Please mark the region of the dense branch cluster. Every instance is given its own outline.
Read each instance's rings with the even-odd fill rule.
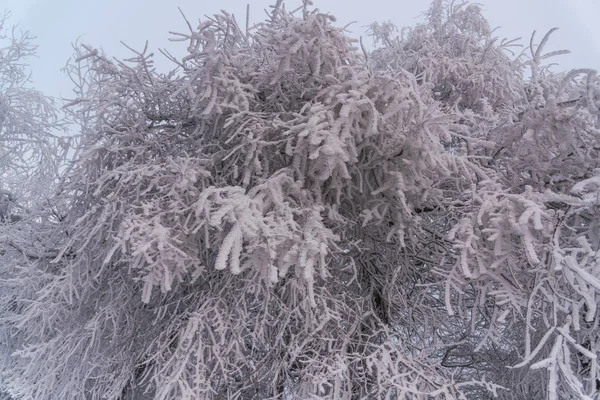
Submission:
[[[66,108],[82,134],[74,161],[44,205],[31,210],[28,218],[1,227],[0,380],[14,398],[59,399],[364,399],[488,398],[523,399],[592,398],[600,381],[597,295],[600,290],[599,225],[600,81],[593,70],[582,69],[560,74],[544,67],[544,47],[550,34],[518,56],[509,51],[514,42],[497,42],[477,6],[449,4],[436,0],[425,22],[396,36],[392,24],[370,26],[379,48],[362,53],[331,17],[311,8],[309,2],[290,14],[279,1],[266,22],[242,29],[230,13],[213,16],[173,40],[187,42],[187,56],[172,60],[177,67],[169,75],[156,72],[147,48],[125,61],[113,61],[91,46],[81,46],[68,68],[77,96]]]

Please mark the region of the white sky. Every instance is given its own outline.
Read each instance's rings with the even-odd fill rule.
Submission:
[[[142,49],[147,38],[152,49],[167,48],[173,53],[181,53],[185,47],[182,43],[172,43],[168,41],[169,31],[183,31],[187,29],[177,7],[181,8],[194,26],[205,15],[211,15],[223,9],[234,14],[240,24],[244,24],[246,4],[250,3],[251,19],[255,21],[262,19],[265,10],[275,0],[222,0],[218,1],[186,0],[165,1],[157,0],[0,0],[0,11],[4,8],[12,12],[13,16],[10,22],[19,24],[21,29],[28,30],[37,37],[39,58],[32,61],[34,85],[48,95],[68,97],[72,94],[69,81],[60,71],[72,53],[71,43],[81,36],[82,41],[104,49],[107,54],[121,58],[129,54],[120,43],[121,39],[132,47]],[[550,28],[559,27],[550,42],[549,49],[570,49],[572,54],[557,57],[552,61],[560,63],[559,69],[582,68],[586,67],[600,69],[600,0],[479,0],[492,27],[500,27],[496,34],[502,38],[523,37],[522,44],[528,44],[532,31],[537,30],[536,38],[538,42]],[[359,2],[351,0],[316,0],[315,4],[320,10],[335,15],[339,25],[343,26],[353,21],[358,21],[350,28],[354,36],[365,36],[365,25],[375,21],[391,20],[399,27],[412,26],[421,19],[421,15],[429,6],[430,0],[364,0]],[[301,4],[301,0],[286,0],[289,10]],[[156,52],[159,60],[164,56]],[[160,61],[159,65],[168,65]]]

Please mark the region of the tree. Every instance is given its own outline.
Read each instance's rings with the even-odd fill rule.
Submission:
[[[27,31],[21,32],[15,28],[9,33],[5,26],[10,16],[7,12],[0,17],[0,136],[2,140],[0,148],[0,188],[2,195],[14,203],[18,199],[22,201],[29,201],[43,195],[57,178],[60,165],[68,146],[67,138],[62,131],[65,125],[52,99],[44,95],[30,86],[30,74],[27,64],[27,59],[35,55],[36,46],[32,44],[33,37]],[[60,135],[63,139],[59,140]]]
[[[32,44],[33,38],[28,32],[21,32],[15,27],[11,30],[5,28],[11,15],[7,13],[0,16],[0,286],[0,364],[9,369],[11,364],[10,354],[17,349],[20,343],[12,339],[14,327],[10,318],[19,311],[18,299],[33,295],[28,280],[20,281],[26,276],[39,277],[37,269],[26,268],[34,258],[46,255],[47,232],[45,228],[50,217],[47,212],[40,212],[36,205],[44,204],[57,179],[68,148],[68,139],[63,131],[66,125],[53,100],[31,87],[30,74],[26,61],[35,54],[36,46]],[[4,376],[0,373],[0,398],[9,398],[4,391]]]
[[[24,287],[5,321],[15,351],[1,373],[15,398],[158,399],[375,398],[520,398],[525,399],[592,398],[599,378],[596,361],[599,346],[597,296],[600,286],[598,218],[600,82],[592,69],[556,74],[542,65],[547,34],[538,45],[530,44],[531,57],[509,55],[506,42],[498,43],[477,6],[449,4],[435,0],[424,23],[395,38],[392,25],[372,25],[372,32],[383,46],[370,53],[358,51],[353,41],[308,3],[290,14],[279,0],[266,22],[242,30],[227,12],[208,19],[175,39],[188,42],[188,53],[168,75],[156,72],[146,48],[127,61],[112,61],[91,46],[80,47],[70,68],[78,97],[68,104],[82,132],[81,151],[51,200],[55,217],[43,226],[44,245],[24,254],[12,281]]]

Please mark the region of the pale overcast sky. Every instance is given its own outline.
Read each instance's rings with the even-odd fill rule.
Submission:
[[[195,24],[207,14],[212,15],[222,9],[235,14],[241,25],[244,21],[246,4],[250,3],[251,17],[254,21],[260,20],[273,0],[223,0],[217,1],[187,0],[164,1],[158,0],[0,0],[0,9],[5,8],[13,13],[11,21],[36,36],[39,47],[39,58],[32,61],[33,76],[36,87],[49,95],[71,97],[70,82],[60,71],[72,52],[71,43],[81,36],[81,41],[103,48],[108,55],[120,57],[127,56],[127,52],[120,43],[121,39],[134,48],[142,48],[147,38],[152,49],[161,48],[173,49],[175,53],[183,51],[184,44],[168,42],[169,31],[186,31],[186,26],[177,8],[181,8],[191,22]],[[586,67],[600,69],[600,0],[480,0],[485,15],[492,26],[501,28],[497,32],[497,36],[510,38],[523,37],[522,44],[528,43],[533,30],[537,30],[538,41],[551,28],[559,26],[550,43],[550,49],[569,49],[573,53],[555,58],[561,69],[581,68]],[[352,34],[357,37],[365,34],[365,25],[375,21],[391,20],[399,27],[414,25],[422,19],[421,15],[429,6],[430,0],[366,0],[360,1],[316,0],[314,5],[324,12],[329,12],[337,17],[338,25],[345,25],[353,21],[358,22],[350,27]],[[298,0],[287,0],[288,9],[292,9],[302,3]],[[159,58],[163,56],[157,52]]]

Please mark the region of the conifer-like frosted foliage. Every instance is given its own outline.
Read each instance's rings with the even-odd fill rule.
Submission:
[[[188,53],[170,74],[157,74],[145,49],[124,62],[113,61],[87,45],[79,48],[69,71],[78,87],[68,108],[81,127],[82,141],[77,161],[67,173],[52,203],[64,211],[50,236],[55,242],[52,252],[22,254],[29,267],[14,272],[26,288],[6,320],[15,351],[1,375],[16,398],[165,399],[227,399],[308,398],[341,399],[591,398],[597,387],[597,293],[600,289],[598,218],[599,83],[591,69],[556,75],[543,67],[545,37],[538,46],[531,44],[531,56],[512,57],[495,39],[476,5],[454,6],[435,1],[425,22],[396,39],[389,24],[371,27],[384,46],[367,55],[328,17],[307,4],[290,14],[279,1],[267,22],[243,30],[227,12],[207,19],[174,39],[188,43]],[[531,80],[522,78],[525,67],[531,67]]]
[[[529,48],[517,59],[511,60],[503,49],[509,42],[497,46],[475,5],[464,4],[457,7],[436,0],[428,13],[428,23],[409,30],[403,38],[389,39],[394,27],[387,25],[372,25],[372,32],[387,45],[372,54],[372,63],[376,69],[407,70],[417,75],[423,86],[429,86],[440,107],[455,115],[461,126],[448,150],[480,168],[477,178],[463,176],[455,190],[446,190],[443,208],[429,214],[436,229],[447,229],[444,257],[436,270],[448,277],[444,286],[445,307],[448,313],[470,321],[461,334],[462,343],[443,355],[447,364],[461,365],[467,376],[486,377],[512,391],[501,394],[509,398],[591,398],[598,388],[596,358],[598,349],[596,297],[598,286],[597,176],[598,172],[600,83],[594,70],[584,69],[555,74],[544,67],[543,60],[566,52],[543,53],[553,29],[536,46],[533,35]],[[523,81],[522,68],[529,68],[531,79]]]

